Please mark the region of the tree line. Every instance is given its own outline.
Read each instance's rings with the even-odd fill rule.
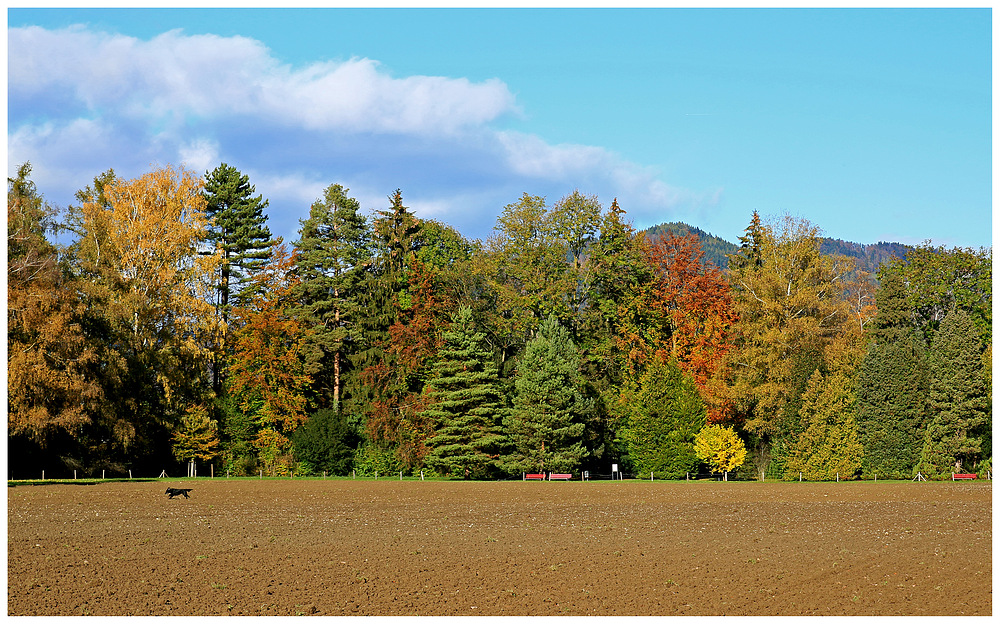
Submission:
[[[616,199],[608,206],[576,190],[555,202],[527,194],[503,208],[487,240],[469,240],[445,223],[415,217],[398,190],[368,216],[345,187],[332,183],[310,207],[292,243],[270,235],[266,202],[243,173],[225,163],[202,175],[168,165],[131,180],[104,171],[63,210],[47,204],[24,163],[8,181],[8,430],[11,465],[23,470],[159,470],[195,460],[236,475],[428,473],[459,478],[492,479],[539,471],[608,473],[613,462],[627,472],[677,479],[701,469],[735,471],[734,477],[796,479],[947,477],[952,472],[988,469],[991,461],[991,251],[918,245],[869,274],[852,257],[822,252],[819,227],[789,215],[765,221],[755,212],[723,269],[705,257],[696,234],[678,235],[668,228],[650,237],[634,230]]]

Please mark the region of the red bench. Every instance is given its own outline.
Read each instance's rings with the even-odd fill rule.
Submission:
[[[952,473],[953,480],[964,479],[977,479],[977,474],[966,473],[960,474]]]
[[[573,477],[571,474],[563,473],[549,473],[549,480],[569,480]]]
[[[524,476],[524,480],[544,480],[545,478],[545,474],[541,473],[543,474],[525,474]]]

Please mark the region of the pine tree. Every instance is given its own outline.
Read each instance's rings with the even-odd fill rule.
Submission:
[[[803,425],[803,431],[792,446],[791,454],[786,465],[785,479],[795,479],[800,473],[804,478],[815,481],[851,478],[860,469],[863,452],[855,416],[855,398],[849,386],[849,380],[840,372],[826,377],[818,370],[813,373],[803,394],[800,415]]]
[[[945,317],[934,337],[930,357],[930,406],[933,418],[926,431],[918,469],[930,478],[940,478],[953,472],[963,472],[963,465],[971,467],[980,455],[981,441],[972,435],[974,429],[986,423],[991,418],[990,401],[986,380],[982,373],[979,333],[970,315],[957,307]]]
[[[255,188],[249,181],[249,177],[226,163],[221,163],[214,171],[206,172],[204,192],[206,203],[206,216],[210,219],[209,240],[220,249],[222,258],[218,290],[220,311],[227,323],[233,305],[240,305],[239,298],[248,285],[253,274],[269,262],[274,242],[266,222],[267,218],[263,211],[269,203],[260,195],[254,196]]]
[[[465,306],[456,314],[451,328],[443,334],[444,343],[438,353],[428,386],[432,404],[422,415],[435,423],[435,432],[427,441],[430,451],[426,458],[427,465],[441,473],[476,478],[488,476],[496,466],[503,440],[499,429],[503,411],[496,365],[486,345],[483,333],[477,330],[471,310]]]
[[[706,423],[706,410],[693,379],[681,369],[674,359],[664,362],[657,360],[648,367],[640,382],[640,388],[630,402],[631,410],[627,423],[620,434],[634,468],[641,474],[652,472],[666,479],[683,478],[686,473],[697,470],[699,461],[694,448],[694,438]]]
[[[503,421],[512,451],[502,459],[504,468],[511,473],[526,471],[574,471],[587,454],[582,441],[585,426],[583,422],[592,406],[579,391],[579,356],[568,332],[554,315],[550,315],[541,325],[535,338],[528,342],[517,368],[513,406]]]
[[[344,377],[352,354],[359,350],[361,306],[366,265],[370,259],[367,225],[357,200],[347,196],[348,189],[333,183],[324,192],[324,197],[311,205],[309,218],[302,222],[299,241],[295,244],[298,251],[297,268],[301,283],[296,293],[301,305],[299,313],[305,323],[314,330],[305,344],[306,370],[314,379],[314,394],[321,408],[340,410]]]

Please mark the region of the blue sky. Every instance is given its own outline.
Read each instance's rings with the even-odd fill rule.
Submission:
[[[788,213],[807,218],[832,237],[865,243],[879,240],[978,247],[992,245],[992,54],[990,9],[867,9],[497,9],[8,9],[8,173],[30,159],[37,185],[51,203],[61,206],[108,167],[129,178],[162,164],[181,164],[201,174],[225,161],[244,172],[268,200],[272,232],[293,241],[310,204],[332,182],[346,185],[367,210],[384,209],[396,187],[416,214],[448,222],[473,239],[488,237],[502,207],[528,192],[554,202],[576,189],[608,206],[616,196],[637,228],[680,219],[735,242],[755,209],[765,216]]]

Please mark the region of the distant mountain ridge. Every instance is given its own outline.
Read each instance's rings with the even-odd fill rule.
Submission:
[[[650,227],[642,231],[651,243],[671,232],[678,236],[686,236],[691,233],[698,236],[704,255],[704,259],[710,261],[721,269],[725,269],[728,265],[727,255],[738,252],[739,246],[698,228],[682,222],[669,222]]]
[[[820,250],[823,254],[840,254],[858,259],[858,269],[875,275],[879,267],[893,258],[903,258],[912,247],[904,244],[891,242],[880,242],[873,244],[862,244],[830,238],[822,238]],[[695,233],[701,243],[705,261],[710,261],[722,270],[728,266],[728,255],[737,253],[739,246],[698,228],[682,222],[668,222],[642,230],[650,241],[654,241],[671,232],[680,237]]]

